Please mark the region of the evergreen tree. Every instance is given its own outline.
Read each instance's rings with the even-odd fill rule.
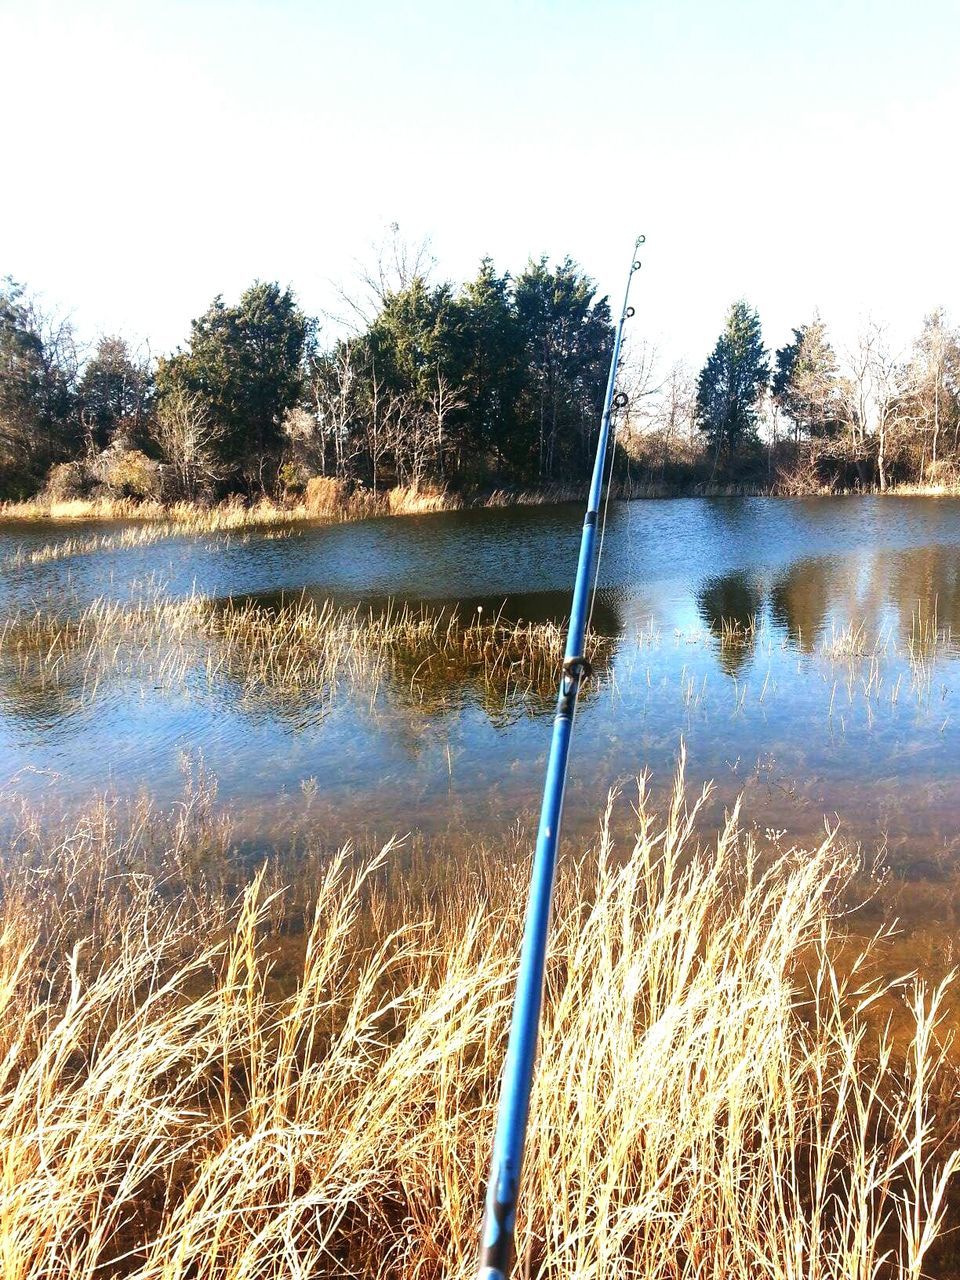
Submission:
[[[366,344],[380,374],[394,391],[406,391],[425,401],[431,393],[438,372],[451,379],[459,375],[458,310],[454,303],[452,289],[448,282],[432,287],[423,276],[416,276],[408,286],[386,297],[382,309],[372,323],[366,336]]]
[[[491,463],[497,472],[507,465],[515,467],[524,460],[525,445],[521,428],[520,407],[524,383],[524,337],[511,295],[509,274],[498,275],[491,259],[485,258],[475,279],[465,286],[458,300],[463,370],[461,383],[465,405],[463,412],[465,442],[471,451],[475,469]]]
[[[793,330],[794,341],[776,351],[776,367],[772,382],[772,393],[778,406],[794,423],[797,443],[804,432],[810,438],[835,435],[839,429],[842,417],[842,392],[835,353],[827,337],[826,324],[816,315],[811,323]]]
[[[731,306],[724,327],[714,349],[699,375],[697,386],[697,422],[710,443],[714,457],[714,470],[722,459],[729,459],[757,438],[758,407],[769,378],[767,353],[763,345],[759,317],[742,299]]]
[[[249,491],[265,484],[275,468],[281,448],[281,425],[286,413],[296,405],[304,392],[312,328],[290,290],[281,290],[278,284],[257,282],[244,291],[236,307],[228,307],[219,295],[201,318],[193,321],[188,349],[160,362],[156,382],[161,396],[176,388],[191,394],[215,430],[221,464]]]
[[[526,372],[522,414],[533,438],[530,461],[541,479],[582,474],[590,467],[593,440],[598,429],[613,334],[607,298],[595,299],[595,285],[568,256],[554,271],[550,269],[545,256],[530,262],[517,279],[514,291],[516,310],[524,341]]]
[[[104,336],[99,342],[93,356],[84,369],[79,388],[79,397],[82,420],[95,448],[102,450],[117,437],[122,437],[128,445],[143,447],[152,390],[152,376],[144,360],[135,361],[125,340],[121,338]]]
[[[0,480],[7,489],[25,492],[35,488],[51,463],[78,453],[80,445],[76,403],[77,355],[71,324],[43,314],[21,285],[8,278],[0,283]]]

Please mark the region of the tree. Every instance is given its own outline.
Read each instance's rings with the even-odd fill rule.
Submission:
[[[361,432],[359,428],[360,412],[361,371],[359,365],[362,344],[340,340],[331,351],[315,355],[311,363],[309,385],[315,427],[310,437],[301,441],[302,452],[306,455],[307,464],[325,476],[332,474],[339,480],[346,478],[362,448]]]
[[[498,472],[506,463],[515,466],[524,462],[525,447],[520,412],[525,376],[524,334],[512,299],[510,275],[498,275],[491,258],[484,258],[476,278],[465,285],[459,297],[462,376],[460,390],[464,403],[462,416],[464,445],[469,450],[475,466],[482,466],[489,458]]]
[[[625,388],[629,397],[629,415],[623,435],[629,459],[637,458],[646,469],[650,478],[656,474],[661,481],[665,478],[668,465],[689,456],[695,425],[695,385],[691,369],[681,361],[675,362],[666,372],[661,381],[657,382],[654,375],[655,351],[643,344],[638,359],[627,365],[629,375]]]
[[[758,407],[770,377],[767,353],[763,345],[759,317],[742,299],[731,306],[726,319],[724,329],[697,380],[697,422],[714,452],[714,473],[721,459],[728,459],[746,444],[757,439]]]
[[[775,403],[794,423],[796,444],[804,433],[810,439],[836,435],[842,415],[842,398],[836,358],[827,336],[826,324],[816,315],[810,323],[793,330],[794,341],[776,351],[776,367],[772,382],[772,390]]]
[[[197,397],[217,434],[217,448],[224,471],[249,491],[266,488],[266,473],[275,471],[282,443],[281,427],[286,413],[297,404],[305,390],[307,361],[312,341],[312,326],[299,308],[292,292],[274,283],[257,282],[244,291],[236,307],[228,307],[219,295],[204,314],[192,322],[189,348],[160,363],[157,376],[158,392],[164,397],[178,387]]]
[[[222,477],[218,461],[219,446],[223,429],[221,425],[213,421],[201,396],[175,384],[163,397],[150,425],[151,434],[175,476],[178,496],[192,500],[210,494]]]
[[[596,299],[596,286],[568,256],[552,271],[545,256],[529,263],[517,279],[514,292],[516,310],[523,337],[526,372],[521,414],[535,429],[535,468],[540,479],[584,474],[591,467],[591,447],[599,426],[607,371],[613,343],[613,330],[607,298]]]
[[[23,286],[9,278],[0,283],[0,468],[20,485],[35,485],[52,463],[75,454],[79,449],[79,428],[76,410],[76,388],[79,360],[71,322],[44,311],[25,291]]]
[[[124,338],[103,336],[99,341],[93,356],[84,368],[78,391],[81,419],[93,449],[102,450],[120,436],[130,446],[140,446],[145,435],[153,388],[153,382],[148,362],[144,357],[134,358]]]
[[[914,390],[916,415],[922,434],[922,449],[919,470],[921,481],[925,474],[929,447],[929,464],[935,469],[942,458],[941,440],[945,437],[956,455],[960,438],[960,333],[951,330],[944,309],[940,308],[925,317],[922,331],[913,348],[910,381]]]
[[[851,376],[846,385],[845,421],[852,438],[865,448],[868,443],[875,448],[878,481],[881,492],[888,488],[890,458],[910,421],[912,399],[908,368],[890,347],[886,330],[883,325],[872,322],[860,333],[857,347],[850,357]]]

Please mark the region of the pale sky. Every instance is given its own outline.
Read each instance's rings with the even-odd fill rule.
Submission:
[[[867,314],[887,320],[900,338],[913,335],[927,311],[942,303],[960,320],[957,153],[960,134],[960,0],[702,0],[439,3],[435,0],[243,0],[0,0],[0,50],[5,108],[0,225],[0,268],[70,313],[87,339],[104,330],[147,339],[156,353],[173,348],[217,292],[232,300],[255,276],[293,285],[308,312],[335,305],[331,281],[347,281],[393,220],[412,241],[429,235],[441,277],[463,280],[488,253],[501,269],[519,270],[530,254],[571,255],[617,299],[635,234],[646,233],[636,323],[666,351],[700,363],[712,345],[729,302],[742,295],[759,308],[767,344],[774,348],[819,307],[841,348]]]

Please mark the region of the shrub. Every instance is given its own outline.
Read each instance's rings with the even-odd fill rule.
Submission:
[[[50,469],[45,486],[45,497],[54,502],[69,501],[83,497],[89,489],[89,480],[80,461],[57,463]]]
[[[158,499],[163,489],[161,465],[138,450],[112,447],[100,454],[91,467],[94,474],[110,496],[142,499]]]

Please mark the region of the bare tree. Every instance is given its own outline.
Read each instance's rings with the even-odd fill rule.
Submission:
[[[152,424],[152,435],[175,474],[177,491],[184,497],[193,499],[210,490],[222,479],[223,474],[218,464],[218,446],[224,430],[211,419],[200,397],[177,385],[162,398]]]
[[[429,415],[435,428],[437,456],[441,458],[449,443],[450,417],[467,405],[462,389],[456,386],[437,368],[436,378],[429,396]]]
[[[359,430],[361,378],[354,344],[344,341],[314,365],[310,383],[314,406],[316,430],[312,461],[322,475],[334,474],[337,479],[345,479],[363,446],[363,433]]]
[[[861,333],[857,346],[849,356],[851,375],[843,382],[845,405],[843,416],[852,442],[863,449],[869,436],[875,441],[878,479],[881,492],[887,491],[889,481],[889,459],[898,432],[912,421],[909,404],[911,386],[909,370],[902,359],[890,346],[886,326],[871,321]]]
[[[350,285],[334,284],[334,289],[345,309],[344,314],[328,317],[337,323],[367,329],[380,312],[388,298],[404,290],[418,277],[428,281],[436,264],[428,236],[417,242],[408,241],[403,235],[398,222],[392,222],[380,244],[371,246],[372,262],[368,264],[357,262],[354,282]]]
[[[935,469],[941,458],[941,434],[952,427],[954,450],[960,433],[960,335],[950,330],[945,312],[941,307],[926,317],[921,334],[914,345],[910,367],[911,379],[916,399],[916,410],[922,434],[922,450],[919,470],[922,481],[926,472],[928,439],[930,450],[930,466]]]

